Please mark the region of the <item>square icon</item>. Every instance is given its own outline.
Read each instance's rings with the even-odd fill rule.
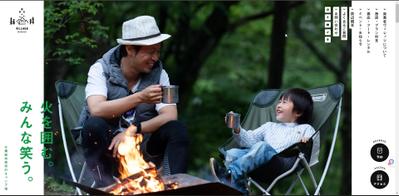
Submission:
[[[325,37],[325,43],[331,43],[331,37]]]
[[[331,7],[327,6],[325,8],[325,13],[331,13]]]
[[[331,14],[325,14],[325,20],[329,21],[330,19],[331,21]]]
[[[331,26],[331,22],[325,22],[325,28],[330,28]]]
[[[331,29],[325,29],[325,35],[331,35]]]

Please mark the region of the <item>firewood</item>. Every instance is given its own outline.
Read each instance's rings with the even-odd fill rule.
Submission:
[[[146,184],[146,180],[144,179],[145,173],[155,172],[157,168],[153,167],[149,167],[151,168],[147,168],[143,171],[141,171],[126,178],[121,180],[121,182],[114,185],[106,189],[106,192],[117,192],[121,193],[122,192],[126,189],[133,189],[136,188],[131,186],[128,184],[132,181],[134,181],[141,177],[143,177],[143,179],[140,183],[141,186],[145,186]],[[161,182],[163,182],[161,178],[158,176],[154,177]],[[120,190],[121,191],[116,191],[116,190]]]

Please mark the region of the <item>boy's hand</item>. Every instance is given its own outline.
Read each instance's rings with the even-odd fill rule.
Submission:
[[[236,128],[231,129],[235,132],[233,133],[239,134],[240,132],[240,127]],[[227,116],[225,116],[224,119],[225,124],[227,125]],[[233,111],[229,111],[231,112],[227,112],[230,113],[235,113]]]
[[[302,143],[307,143],[309,139],[310,138],[303,137],[301,140]]]
[[[236,128],[233,129],[233,130],[235,134],[239,134],[240,132],[240,127]]]

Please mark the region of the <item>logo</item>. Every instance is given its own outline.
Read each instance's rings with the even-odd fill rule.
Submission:
[[[26,12],[22,7],[19,11],[19,16],[16,18],[10,17],[10,21],[9,22],[11,26],[15,26],[16,31],[19,33],[27,33],[28,29],[29,31],[29,26],[34,24],[34,17],[26,17]]]
[[[319,94],[312,94],[311,97],[312,95],[312,100],[315,102],[323,102],[325,101],[327,97],[327,93],[323,93]]]

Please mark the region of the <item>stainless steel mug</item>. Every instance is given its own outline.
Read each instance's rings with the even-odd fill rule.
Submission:
[[[162,86],[162,101],[160,102],[169,104],[174,103],[178,103],[179,100],[178,91],[179,86],[175,85],[172,85],[168,86]]]
[[[240,124],[240,114],[238,113],[230,112],[226,114],[226,123],[228,128],[230,128],[234,129],[239,128]]]

